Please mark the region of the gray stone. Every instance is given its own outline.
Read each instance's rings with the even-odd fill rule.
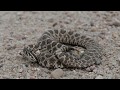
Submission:
[[[51,72],[51,76],[56,79],[59,79],[63,74],[64,73],[62,69],[57,69]]]
[[[95,79],[103,79],[103,76],[99,75],[98,76],[97,75]]]

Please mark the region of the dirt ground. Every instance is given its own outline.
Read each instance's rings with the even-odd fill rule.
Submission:
[[[102,64],[98,66],[91,72],[86,71],[78,69],[72,70],[68,69],[64,69],[64,74],[59,78],[62,79],[93,79],[97,78],[106,79],[120,79],[120,12],[118,11],[66,11],[1,11],[0,14],[0,78],[3,79],[52,79],[51,74],[51,70],[42,67],[37,64],[30,63],[29,61],[25,60],[19,55],[19,51],[23,49],[24,45],[35,43],[37,40],[45,30],[63,28],[67,30],[78,30],[82,33],[88,34],[89,35],[98,41],[98,43],[102,45],[104,49],[105,53],[104,57],[102,61]]]

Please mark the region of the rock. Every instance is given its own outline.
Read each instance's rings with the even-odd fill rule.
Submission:
[[[87,68],[86,67],[86,71],[91,72],[95,69],[95,66],[91,66]]]
[[[114,22],[113,22],[109,25],[119,27],[120,25],[120,21],[117,19],[115,19]]]
[[[37,68],[31,68],[32,71],[37,71]]]
[[[77,73],[74,69],[73,72],[75,75]]]
[[[27,79],[30,79],[30,73],[27,73],[26,76]]]
[[[57,24],[58,23],[55,23],[51,26],[55,27]]]
[[[98,30],[94,28],[93,29],[92,27],[91,32],[96,32]]]
[[[114,33],[116,32],[112,33],[112,37],[115,38],[119,38],[119,37],[118,33]]]
[[[120,26],[120,22],[113,22],[112,25],[116,26],[116,27]]]
[[[51,76],[56,79],[59,79],[63,74],[64,73],[62,69],[57,69],[51,72]]]
[[[95,79],[103,79],[103,76],[99,75],[98,76],[97,75]]]
[[[94,22],[92,20],[90,23],[90,26],[94,26]]]
[[[48,22],[53,23],[54,21],[53,17],[52,19],[51,17],[49,20],[48,18]]]
[[[0,68],[4,67],[3,66],[3,64],[0,64]]]
[[[103,31],[98,35],[101,39],[105,39],[105,37],[106,33]]]
[[[100,60],[96,60],[95,64],[98,65],[100,65],[102,62]]]
[[[23,71],[23,69],[21,67],[19,70],[19,73],[22,73]]]
[[[35,53],[37,54],[35,55],[39,55],[40,53],[40,51],[38,49]]]
[[[106,79],[113,79],[113,75],[111,74],[107,74],[106,77]]]
[[[0,60],[4,58],[6,56],[1,54],[0,55]]]
[[[23,13],[24,12],[21,11],[17,12],[17,15],[22,15]]]

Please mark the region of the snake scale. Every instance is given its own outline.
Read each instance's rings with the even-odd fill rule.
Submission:
[[[86,35],[84,35],[75,31],[69,31],[61,29],[59,30],[49,30],[45,31],[42,35],[38,40],[36,44],[32,44],[24,47],[24,48],[20,54],[24,57],[33,62],[38,62],[41,66],[49,68],[64,68],[62,67],[71,68],[79,68],[83,69],[89,67],[93,65],[97,65],[101,64],[102,56],[102,48],[97,42]],[[83,54],[78,58],[72,54],[68,53],[71,51],[69,50],[74,50],[74,46],[77,46],[85,48],[85,50]],[[39,52],[39,53],[36,52],[40,51]]]

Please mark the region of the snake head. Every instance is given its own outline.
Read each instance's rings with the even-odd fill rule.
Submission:
[[[37,62],[37,57],[34,52],[33,50],[34,46],[35,45],[27,45],[29,46],[25,46],[21,52],[19,54],[22,56],[24,56],[22,57],[32,62]]]

